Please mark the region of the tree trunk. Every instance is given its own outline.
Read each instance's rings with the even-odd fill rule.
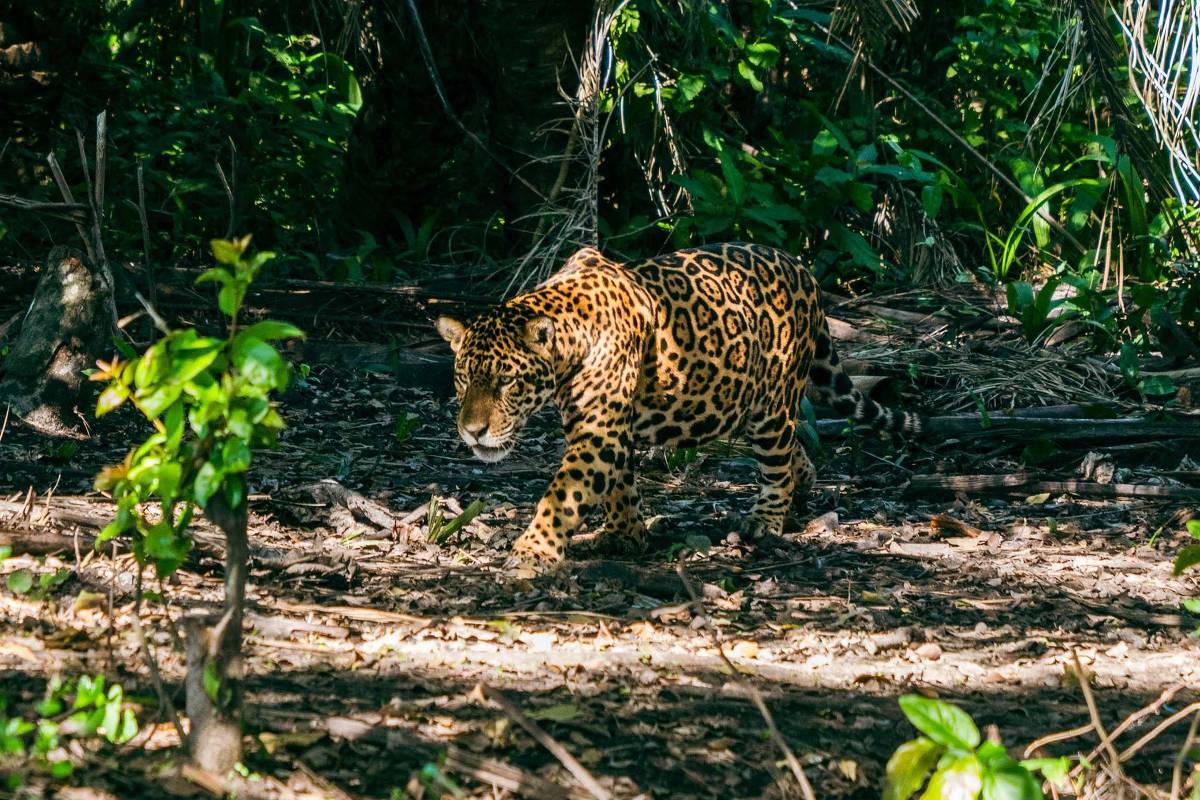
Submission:
[[[201,768],[218,776],[225,776],[241,758],[243,681],[242,628],[248,555],[247,514],[244,502],[236,509],[230,508],[220,490],[210,501],[204,514],[226,534],[225,611],[219,618],[193,616],[184,620],[187,643],[186,708],[190,723],[188,746],[193,762]]]
[[[0,402],[11,403],[12,410],[29,426],[47,435],[85,438],[86,430],[81,424],[81,413],[90,414],[89,402],[91,393],[82,371],[92,366],[107,348],[115,329],[113,288],[103,271],[89,268],[81,254],[60,246],[52,250],[19,333],[0,371]]]

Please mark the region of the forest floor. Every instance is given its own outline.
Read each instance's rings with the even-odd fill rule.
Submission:
[[[256,455],[252,488],[247,674],[247,796],[384,798],[420,794],[418,772],[445,782],[432,795],[492,797],[509,780],[531,796],[553,796],[548,778],[574,797],[587,796],[572,775],[519,724],[532,719],[616,797],[797,797],[796,784],[745,687],[759,691],[821,798],[877,798],[887,756],[914,732],[898,710],[897,696],[914,691],[959,702],[1018,755],[1035,739],[1089,722],[1072,659],[1082,662],[1108,729],[1147,703],[1163,701],[1116,742],[1126,748],[1167,714],[1198,698],[1200,649],[1180,600],[1200,593],[1194,579],[1171,577],[1171,560],[1186,538],[1182,523],[1197,505],[1169,497],[1091,498],[1055,491],[911,491],[912,474],[1019,473],[1022,445],[968,437],[900,446],[863,435],[822,439],[817,489],[780,538],[744,544],[726,533],[753,500],[755,469],[738,445],[718,444],[689,457],[646,452],[640,468],[644,515],[653,520],[649,553],[633,563],[594,558],[583,535],[560,574],[528,582],[506,581],[499,568],[559,460],[562,439],[553,413],[539,414],[510,459],[492,466],[474,462],[455,434],[444,353],[436,347],[341,346],[314,341],[303,355],[306,376],[282,400],[288,429],[279,450]],[[0,691],[11,715],[34,707],[52,676],[103,672],[120,681],[139,703],[142,732],[127,745],[91,753],[72,779],[44,790],[47,797],[148,797],[199,791],[176,776],[178,735],[160,707],[132,626],[136,567],[125,546],[95,554],[89,544],[112,507],[91,489],[92,476],[145,434],[131,414],[103,420],[84,443],[51,443],[10,420],[0,440],[0,532],[19,544],[0,572],[68,573],[57,585],[20,594],[0,587]],[[182,613],[216,606],[221,595],[221,540],[213,528],[199,524],[192,558],[145,602],[140,615],[169,693],[182,706],[183,655],[175,632]],[[1058,454],[1057,471],[1068,477],[1099,463],[1124,483],[1200,487],[1195,441],[1127,450],[1104,443]],[[1186,724],[1153,739],[1125,765],[1143,784],[1168,784]],[[431,518],[451,519],[478,499],[484,510],[440,546],[426,541]],[[1038,752],[1099,757],[1089,733]],[[703,610],[688,603],[685,580],[702,595]],[[516,710],[508,712],[490,698],[498,690]],[[732,676],[717,641],[741,674]]]

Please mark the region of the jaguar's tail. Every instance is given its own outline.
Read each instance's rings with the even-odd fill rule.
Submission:
[[[844,371],[834,346],[828,323],[822,315],[816,340],[814,358],[810,368],[807,389],[813,399],[831,407],[846,418],[881,431],[920,435],[924,428],[924,419],[917,413],[885,407],[854,387],[849,377]]]

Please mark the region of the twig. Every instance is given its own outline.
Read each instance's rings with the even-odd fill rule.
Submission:
[[[147,276],[147,280],[151,303],[155,302],[157,298],[157,284],[151,261],[151,240],[145,202],[144,177],[143,163],[139,159],[136,173],[137,181],[138,199],[137,208],[143,239],[143,266]]]
[[[1182,775],[1183,765],[1188,755],[1192,743],[1195,739],[1198,725],[1200,721],[1200,711],[1193,715],[1190,727],[1177,755],[1174,766],[1172,776],[1171,800],[1179,800],[1182,787]]]
[[[143,597],[143,566],[139,563],[137,571],[135,601],[131,622],[135,637],[147,663],[161,708],[169,717],[179,737],[181,743],[187,741],[186,735],[179,720],[176,710],[164,687],[155,657],[150,649],[148,641],[144,634],[140,619],[140,614]]]
[[[1112,729],[1112,738],[1116,738],[1140,721],[1145,717],[1149,716],[1170,702],[1171,698],[1189,685],[1186,684],[1177,684],[1166,687],[1154,702],[1135,711],[1124,719],[1116,728]],[[1090,723],[1085,725],[1058,733],[1051,734],[1035,741],[1029,746],[1025,748],[1025,758],[1029,758],[1042,747],[1052,744],[1057,741],[1064,741],[1083,735],[1093,728]],[[1087,754],[1087,760],[1091,760],[1096,757],[1099,752],[1098,748]]]
[[[1120,758],[1122,762],[1126,761],[1138,752],[1147,744],[1168,728],[1192,714],[1200,711],[1200,700],[1190,704],[1166,719],[1145,735],[1120,753]]]
[[[706,625],[720,656],[732,672],[732,681],[742,691],[749,696],[766,723],[772,740],[781,751],[798,783],[801,792],[805,800],[815,800],[815,793],[798,759],[778,729],[761,695],[756,687],[739,681],[736,676],[742,672],[732,661],[725,651],[720,633],[705,612],[703,602],[690,582],[682,560],[676,563],[677,574],[691,600],[691,604],[698,615],[705,618]]]
[[[47,161],[65,204],[72,206],[77,206],[81,209],[87,209],[91,206],[76,203],[69,184],[66,180],[64,174],[53,153],[48,153]],[[90,262],[95,263],[96,255],[93,248],[90,237],[81,221],[76,219],[75,223],[78,234],[84,246]]]
[[[1102,723],[1089,683],[1088,675],[1082,667],[1076,651],[1072,650],[1072,658],[1076,675],[1092,721],[1092,725],[1104,749],[1109,757],[1110,767],[1116,777],[1121,775],[1121,760],[1111,740]]]
[[[609,800],[611,796],[596,780],[590,773],[570,752],[515,706],[499,691],[480,682],[477,689],[482,696],[495,703],[515,722],[559,760],[563,765],[596,800]]]
[[[229,210],[229,217],[224,238],[231,239],[233,235],[235,227],[235,197],[233,189],[220,163],[219,158],[214,161],[222,185],[226,194]],[[231,170],[234,174],[234,179],[236,182],[236,150],[232,150],[233,156],[231,163]],[[231,139],[231,149],[234,147]]]
[[[162,316],[158,314],[153,305],[137,291],[134,291],[135,298],[140,302],[147,314],[151,319],[155,328],[165,335],[171,334],[170,327]]]

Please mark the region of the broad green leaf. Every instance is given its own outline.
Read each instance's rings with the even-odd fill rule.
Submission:
[[[218,282],[225,284],[233,281],[234,277],[232,273],[225,269],[221,268],[210,268],[202,273],[196,278],[195,283],[198,284],[210,282]]]
[[[982,767],[975,754],[967,754],[952,761],[944,767],[936,771],[925,791],[921,796],[921,800],[976,800],[982,788]]]
[[[292,338],[304,338],[305,334],[296,326],[286,322],[270,320],[264,320],[250,326],[241,333],[245,335],[268,341]]]
[[[941,747],[926,737],[919,737],[899,746],[886,764],[883,794],[883,800],[908,800],[924,783],[943,751]]]
[[[579,710],[577,706],[573,704],[558,704],[546,708],[533,711],[527,715],[533,719],[557,722],[565,722],[570,721],[579,716]]]
[[[134,711],[129,708],[123,709],[120,723],[115,732],[112,741],[117,744],[123,744],[131,740],[138,733],[138,725]]]
[[[960,750],[972,750],[979,745],[981,738],[977,727],[969,715],[958,707],[942,701],[913,694],[901,696],[899,703],[906,716],[915,727],[935,742],[949,748]]]
[[[756,66],[766,68],[774,65],[778,60],[780,56],[780,51],[775,45],[767,42],[757,42],[746,47],[747,59]]]
[[[728,147],[722,146],[719,155],[720,164],[730,198],[736,206],[741,206],[745,196],[745,182],[737,167],[735,154]]]
[[[1176,391],[1176,386],[1170,377],[1158,375],[1146,377],[1139,382],[1138,387],[1141,392],[1146,395],[1159,397],[1175,395]]]
[[[28,569],[19,569],[7,575],[6,584],[9,590],[18,595],[23,595],[29,592],[33,585],[33,573]]]
[[[173,384],[160,386],[148,393],[139,392],[135,395],[135,399],[142,412],[150,419],[156,419],[170,406],[178,399],[182,391],[180,386]]]
[[[249,467],[251,460],[251,452],[246,442],[239,438],[231,438],[226,440],[222,448],[222,468],[227,474],[245,472]]]
[[[1182,601],[1183,607],[1188,611],[1194,614],[1200,614],[1200,598],[1187,598]]]
[[[134,375],[134,386],[139,389],[145,389],[157,385],[167,373],[169,369],[169,361],[166,354],[166,344],[164,339],[151,347],[137,360]]]
[[[1039,772],[1049,781],[1062,791],[1070,787],[1068,779],[1071,763],[1066,756],[1055,758],[1028,759],[1021,761],[1020,765],[1032,772]]]
[[[764,88],[763,84],[748,61],[744,60],[740,60],[737,65],[737,70],[739,74],[756,92],[762,92]]]
[[[102,416],[114,410],[124,403],[129,395],[129,389],[124,384],[114,383],[108,385],[98,397],[96,411],[97,417]]]
[[[836,151],[839,145],[838,139],[827,129],[822,129],[813,140],[812,145],[812,151],[814,155],[824,155],[832,153]]]
[[[232,361],[243,377],[253,385],[269,389],[286,389],[288,374],[287,364],[273,347],[260,339],[243,332],[234,339],[231,354]]]
[[[1190,545],[1181,549],[1178,554],[1174,563],[1173,574],[1178,575],[1190,568],[1200,563],[1200,545]]]
[[[218,294],[218,306],[225,315],[231,317],[235,316],[242,304],[243,294],[236,281],[222,286]]]
[[[1193,538],[1200,539],[1200,519],[1191,519],[1186,524],[1186,528],[1188,532]]]
[[[982,795],[983,800],[1042,800],[1043,797],[1039,783],[1027,769],[1014,762],[997,769],[985,771],[983,776]]]
[[[198,470],[193,482],[193,490],[195,501],[201,508],[205,507],[208,501],[219,488],[224,476],[222,472],[210,462],[206,462]]]
[[[238,261],[245,248],[244,244],[240,240],[231,241],[227,240],[213,239],[210,244],[214,256],[219,263],[232,265]]]

